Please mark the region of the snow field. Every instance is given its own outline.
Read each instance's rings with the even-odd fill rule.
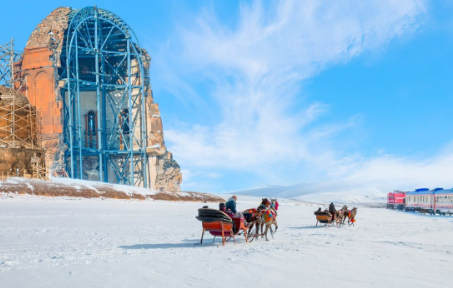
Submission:
[[[313,213],[319,206],[311,206],[281,199],[278,219],[279,229],[273,240],[267,242],[263,239],[246,244],[243,238],[238,238],[236,246],[232,241],[222,248],[219,238],[213,245],[211,236],[207,234],[203,245],[197,245],[201,236],[201,223],[195,219],[197,209],[205,205],[216,208],[216,204],[149,201],[24,197],[3,197],[0,201],[0,287],[229,287],[233,286],[262,287],[312,287],[322,285],[352,285],[356,287],[453,287],[453,217],[427,216],[373,208],[359,207],[355,227],[315,227],[316,220]],[[241,195],[238,204],[239,211],[256,206],[261,198],[248,197],[241,203]]]

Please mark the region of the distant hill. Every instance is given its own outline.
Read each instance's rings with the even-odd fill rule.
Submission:
[[[279,197],[298,200],[322,203],[328,203],[332,202],[339,203],[381,203],[386,201],[386,191],[382,191],[375,187],[359,185],[360,184],[337,180],[338,181],[330,181],[315,183],[304,183],[288,186],[282,186],[272,185],[260,188],[233,192],[233,194],[266,197]]]

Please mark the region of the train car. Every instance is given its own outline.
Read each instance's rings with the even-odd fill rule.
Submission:
[[[436,188],[434,194],[434,196],[435,204],[433,208],[434,212],[435,212],[442,215],[450,214],[451,216],[453,213],[453,189],[448,189]]]
[[[405,202],[405,206],[404,211],[418,211],[422,213],[426,213],[435,214],[435,208],[434,210],[435,203],[434,194],[437,190],[430,190],[427,188],[421,188],[414,191],[406,193]]]
[[[405,196],[406,192],[399,191],[395,191],[393,192],[389,192],[387,195],[387,209],[396,209],[403,210],[405,205]]]

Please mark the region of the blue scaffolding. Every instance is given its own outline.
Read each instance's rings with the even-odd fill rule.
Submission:
[[[149,83],[148,73],[144,72],[144,62],[146,58],[132,29],[119,17],[108,11],[94,6],[72,11],[69,15],[69,25],[65,33],[65,40],[60,58],[62,65],[58,73],[60,77],[60,93],[63,104],[63,128],[64,142],[67,146],[65,153],[66,170],[71,178],[84,179],[84,160],[97,158],[97,169],[99,176],[99,181],[147,187],[147,162],[146,147],[147,139],[145,83]],[[85,97],[96,97],[96,105],[90,115],[82,115],[81,102]],[[94,139],[94,145],[83,140],[92,131]]]
[[[22,87],[15,87],[19,83],[21,83],[19,78],[18,80],[16,75],[15,75],[17,71],[14,70],[14,63],[18,61],[21,56],[21,52],[15,51],[14,48],[14,39],[7,43],[0,46],[0,85],[18,90]]]

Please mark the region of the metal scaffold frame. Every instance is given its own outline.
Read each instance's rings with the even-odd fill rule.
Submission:
[[[0,46],[0,86],[3,86],[11,88],[16,88],[14,83],[21,80],[16,78],[14,73],[19,72],[14,70],[14,63],[20,60],[21,52],[14,51],[14,39],[11,39],[11,41],[7,43]],[[21,89],[20,88],[15,90]]]
[[[41,149],[41,117],[39,112],[33,106],[28,103],[16,103],[14,99],[18,97],[14,95],[0,95],[0,136],[0,147],[20,148],[31,149]]]
[[[0,89],[4,92],[0,92],[0,136],[0,147],[35,149],[41,148],[41,117],[36,108],[29,104],[28,100],[20,99],[22,96],[18,95],[21,88],[21,79],[17,77],[20,71],[15,71],[14,63],[20,60],[22,53],[14,50],[14,38],[11,41],[0,46],[0,86],[9,87],[11,91]]]
[[[88,157],[98,157],[98,164],[99,180],[103,182],[113,182],[130,185],[147,187],[147,166],[146,145],[147,137],[145,100],[145,77],[142,50],[134,33],[124,21],[114,14],[106,10],[95,7],[87,7],[80,10],[74,10],[70,16],[71,21],[66,31],[65,44],[61,56],[63,66],[60,75],[65,84],[60,86],[63,101],[64,127],[64,140],[68,147],[65,157],[70,178],[84,179],[83,163],[84,159]],[[81,99],[87,95],[82,95],[85,91],[95,92],[96,102],[95,112],[96,116],[96,147],[87,147],[83,142],[85,138],[82,123],[87,123],[81,111]],[[109,171],[112,171],[115,179],[109,179]]]

